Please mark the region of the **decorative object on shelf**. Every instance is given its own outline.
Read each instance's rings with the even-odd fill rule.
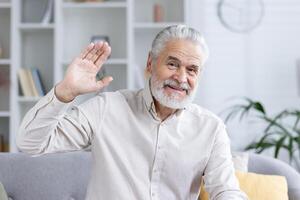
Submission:
[[[110,44],[110,40],[108,36],[104,35],[95,35],[91,37],[91,42],[95,43],[100,41],[104,41],[108,43],[109,44]]]
[[[3,133],[4,132],[0,133],[0,152],[8,152],[9,150],[9,145],[6,143],[5,142],[3,134]]]
[[[42,24],[46,25],[54,21],[54,0],[48,0],[46,9],[45,10],[44,15],[42,19]]]
[[[163,8],[161,4],[156,3],[155,5],[154,3],[153,10],[153,18],[154,22],[161,22],[163,21],[163,17],[164,13]]]
[[[263,0],[219,0],[218,4],[217,5],[217,10],[218,16],[221,22],[225,27],[234,32],[244,33],[249,32],[253,30],[257,27],[258,27],[262,20],[264,15],[265,11]]]
[[[7,87],[5,88],[9,89],[10,82],[9,77],[9,69],[7,68],[0,68],[0,88],[3,87]]]
[[[3,55],[3,51],[1,41],[0,42],[0,59],[1,59]]]
[[[104,41],[108,43],[109,44],[110,44],[110,40],[108,36],[102,35],[95,35],[91,37],[91,42],[95,43],[100,41]],[[105,75],[106,77],[106,71],[105,66],[102,66],[100,70],[97,74],[96,78],[98,79],[96,80],[101,80]]]
[[[253,142],[246,147],[246,150],[255,149],[256,153],[260,153],[269,148],[274,148],[274,157],[277,158],[281,149],[285,149],[289,154],[290,162],[295,161],[297,165],[297,160],[294,154],[295,152],[300,153],[300,109],[285,109],[280,112],[273,117],[269,116],[266,112],[265,108],[260,102],[252,100],[248,98],[244,98],[241,104],[234,105],[228,109],[229,113],[226,117],[225,122],[239,115],[239,119],[242,120],[244,117],[249,115],[258,122],[262,122],[265,126],[264,130],[259,131],[263,134],[258,141]]]
[[[2,135],[0,135],[0,152],[3,152],[4,150],[4,140]]]

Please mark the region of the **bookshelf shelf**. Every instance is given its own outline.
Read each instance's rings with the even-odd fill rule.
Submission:
[[[67,9],[78,8],[93,8],[91,9],[100,8],[126,8],[127,6],[126,2],[109,2],[91,3],[78,3],[70,2],[67,2],[63,3],[63,8],[69,8]]]
[[[55,26],[53,25],[55,24],[49,24],[33,23],[23,23],[19,25],[19,29],[23,31],[28,31],[43,30],[53,30]]]
[[[8,111],[0,111],[0,117],[10,117],[10,112]]]
[[[31,102],[36,102],[42,98],[43,97],[31,97],[19,96],[18,99],[19,102],[24,102],[22,103]]]
[[[0,67],[4,65],[10,65],[11,64],[11,60],[9,59],[0,59]]]
[[[134,25],[135,29],[162,29],[162,28],[170,26],[176,24],[182,24],[182,22],[164,22],[160,23],[146,22],[145,23],[141,22],[139,23],[135,23]]]
[[[3,8],[11,8],[11,3],[9,2],[0,2],[0,9]]]

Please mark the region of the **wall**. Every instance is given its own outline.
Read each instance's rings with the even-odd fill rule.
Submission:
[[[191,0],[189,8],[190,10],[189,21],[191,25],[199,30],[204,34],[210,49],[210,57],[205,70],[200,84],[196,102],[213,111],[218,114],[228,106],[228,98],[235,96],[247,96],[263,102],[266,108],[268,113],[273,114],[285,108],[300,107],[299,91],[297,79],[296,60],[300,58],[300,1],[296,0],[264,0],[265,6],[265,15],[260,26],[250,33],[246,34],[240,34],[232,32],[225,28],[220,22],[217,16],[217,4],[218,0]],[[255,139],[258,135],[252,125],[250,127],[236,123],[229,123],[228,129],[232,142],[233,149],[241,149],[251,141]]]

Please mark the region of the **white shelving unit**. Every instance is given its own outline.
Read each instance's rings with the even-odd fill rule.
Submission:
[[[0,4],[0,45],[2,49],[2,54],[0,58],[0,137],[3,137],[4,140],[3,149],[0,149],[0,151],[9,151],[10,133],[10,122],[11,124],[10,115],[10,106],[12,85],[10,83],[10,76],[12,75],[11,66],[11,8],[11,1],[1,1]]]
[[[11,23],[11,34],[9,34],[12,39],[12,54],[0,60],[0,71],[2,65],[6,66],[10,66],[11,81],[10,99],[5,100],[10,103],[9,110],[0,110],[0,131],[2,127],[9,132],[8,137],[11,152],[17,152],[15,141],[16,134],[21,121],[25,114],[41,97],[22,97],[18,82],[17,73],[20,67],[28,68],[37,67],[40,71],[42,80],[47,92],[57,83],[62,80],[67,67],[72,61],[91,40],[91,36],[108,36],[112,49],[112,53],[104,66],[106,74],[114,77],[114,81],[108,86],[105,91],[113,91],[126,88],[135,89],[143,86],[140,79],[142,79],[148,52],[150,49],[153,38],[160,30],[167,26],[180,23],[186,23],[186,0],[107,0],[103,2],[91,2],[85,3],[68,0],[55,0],[54,11],[54,21],[46,25],[41,23],[43,14],[45,11],[48,0],[11,0],[11,2],[0,3],[0,34],[2,29],[1,24],[1,9],[12,10],[11,17],[8,21]],[[153,6],[158,3],[161,5],[164,11],[163,21],[159,22],[153,22]],[[78,98],[78,102],[94,96],[91,94]],[[8,121],[13,122],[8,126]]]

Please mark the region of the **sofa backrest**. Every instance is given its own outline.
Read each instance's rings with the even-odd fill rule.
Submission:
[[[2,182],[9,197],[14,200],[84,200],[90,174],[91,162],[91,152],[71,152],[69,153],[46,154],[42,156],[34,156],[34,157],[21,153],[0,153],[0,181]]]
[[[85,198],[91,167],[91,152],[72,152],[68,153],[47,154],[40,156],[31,156],[21,153],[0,153],[0,182],[2,182],[10,198],[14,200],[84,200]],[[249,157],[248,167],[250,172],[265,174],[286,176],[289,189],[289,200],[300,200],[300,175],[292,167],[281,161],[268,157],[256,154],[250,154]]]

